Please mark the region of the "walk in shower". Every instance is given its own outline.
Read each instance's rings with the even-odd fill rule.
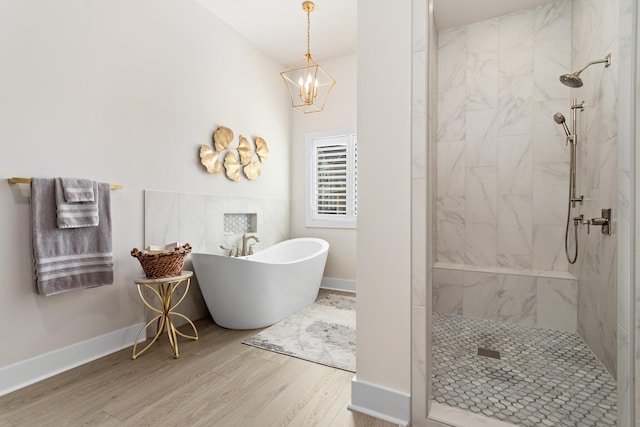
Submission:
[[[617,299],[618,292],[628,295],[630,284],[617,279],[617,223],[620,213],[618,183],[623,166],[619,162],[618,112],[621,36],[618,18],[625,7],[595,0],[555,0],[526,9],[429,32],[431,39],[425,50],[428,86],[427,111],[428,164],[435,172],[436,187],[427,190],[433,227],[433,265],[428,275],[431,308],[428,365],[431,371],[428,412],[440,414],[443,406],[515,425],[617,425],[620,401],[626,414],[629,400],[628,390],[618,397],[619,378],[629,373],[629,354],[626,350],[628,324],[624,298]],[[436,124],[436,135],[428,132]]]

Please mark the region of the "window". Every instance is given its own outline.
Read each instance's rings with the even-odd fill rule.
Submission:
[[[306,163],[306,227],[343,228],[356,228],[357,200],[357,142],[355,129],[341,130],[307,134],[305,143]]]

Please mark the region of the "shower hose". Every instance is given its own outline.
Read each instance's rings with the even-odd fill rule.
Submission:
[[[573,257],[569,254],[568,241],[569,226],[571,219],[571,201],[569,201],[567,215],[567,219],[565,231],[565,251],[567,259],[570,264],[574,264],[576,261],[578,253],[578,232],[577,230],[578,226],[574,221],[574,234],[575,248]]]

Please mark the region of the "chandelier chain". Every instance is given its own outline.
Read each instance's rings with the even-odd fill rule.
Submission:
[[[312,55],[310,53],[310,10],[307,10],[307,54],[308,56]]]

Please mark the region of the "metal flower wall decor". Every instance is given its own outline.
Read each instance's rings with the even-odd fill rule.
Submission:
[[[261,137],[256,137],[254,142],[255,146],[255,152],[252,145],[246,137],[240,135],[238,139],[238,143],[237,147],[232,147],[231,144],[234,138],[234,132],[228,127],[221,126],[213,133],[213,149],[206,145],[200,145],[200,160],[210,174],[216,174],[220,173],[224,170],[227,177],[233,181],[240,181],[241,171],[248,180],[254,181],[260,176],[261,170],[261,164],[266,162],[269,151],[265,140]],[[253,161],[256,156],[259,161]]]

